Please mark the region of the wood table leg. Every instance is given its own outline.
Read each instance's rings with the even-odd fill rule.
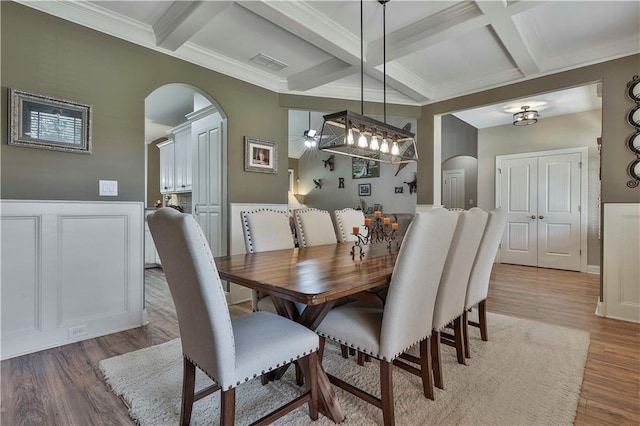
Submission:
[[[337,399],[335,392],[323,367],[319,358],[317,362],[318,394],[319,411],[334,422],[339,423],[343,422],[345,418],[344,412]],[[306,307],[302,314],[296,317],[287,305],[292,303],[278,299],[272,296],[274,300],[274,304],[279,314],[295,321],[303,325],[312,330],[316,329],[333,306],[335,301],[328,302],[320,305],[310,305]],[[305,368],[304,363],[300,363],[301,367]]]
[[[336,423],[341,423],[345,418],[344,412],[338,402],[336,394],[322,365],[320,356],[317,357],[317,378],[318,400],[318,408],[321,413]],[[300,366],[305,376],[309,374],[307,370],[308,366],[303,361]],[[305,383],[305,390],[309,385]]]

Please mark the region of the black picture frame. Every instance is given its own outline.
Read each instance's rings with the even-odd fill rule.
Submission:
[[[367,183],[363,184],[359,184],[358,187],[358,195],[361,196],[371,196],[371,185],[370,183]]]

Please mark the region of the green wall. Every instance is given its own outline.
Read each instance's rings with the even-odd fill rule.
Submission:
[[[108,200],[144,201],[144,99],[152,90],[169,83],[186,83],[199,88],[214,98],[228,118],[228,170],[229,202],[286,202],[287,174],[287,108],[333,111],[345,109],[360,110],[360,102],[278,94],[169,56],[60,19],[12,2],[1,2],[1,66],[2,106],[7,107],[7,87],[73,100],[94,105],[93,155],[84,155],[7,146],[7,113],[2,114],[0,191],[3,199],[41,199],[98,200],[98,179],[115,179],[119,181],[120,196]],[[640,54],[568,71],[420,107],[389,105],[387,115],[418,118],[418,150],[420,157],[418,168],[418,204],[433,203],[433,119],[436,115],[603,80],[602,202],[636,202],[640,200],[640,189],[627,189],[626,167],[633,157],[624,145],[632,129],[626,122],[626,114],[633,104],[625,95],[626,83],[640,70]],[[278,142],[280,168],[277,175],[243,172],[243,137],[247,135]],[[364,113],[370,115],[382,114],[381,104],[366,102]]]
[[[12,2],[1,2],[1,69],[2,103],[6,107],[8,87],[93,105],[93,154],[84,155],[12,146],[7,145],[7,114],[2,114],[1,165],[1,196],[5,199],[99,200],[98,179],[114,179],[119,181],[119,197],[107,197],[108,201],[144,201],[144,101],[146,96],[158,87],[170,83],[186,83],[199,88],[214,98],[228,117],[228,164],[229,202],[286,202],[287,172],[287,110],[279,107],[279,98],[276,93],[72,23]],[[280,168],[277,175],[243,172],[244,135],[278,142]]]
[[[626,95],[626,84],[640,69],[640,54],[535,79],[424,106],[418,124],[420,163],[418,169],[418,204],[433,204],[433,152],[434,116],[546,92],[602,81],[602,203],[610,203],[640,202],[640,188],[631,189],[626,186],[626,182],[630,179],[625,169],[634,157],[624,144],[634,129],[626,122],[626,115],[634,104]]]

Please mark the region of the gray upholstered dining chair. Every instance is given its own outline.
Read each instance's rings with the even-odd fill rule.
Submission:
[[[480,328],[481,340],[488,341],[486,306],[490,277],[496,255],[505,227],[507,219],[506,213],[503,209],[499,208],[490,211],[487,223],[470,276],[466,294],[465,309],[463,317],[463,328],[464,336],[465,356],[470,357],[468,333],[468,325],[472,325]],[[469,309],[477,305],[479,322],[470,322],[467,317]]]
[[[357,237],[353,233],[353,227],[360,227],[360,234],[366,236],[366,228],[364,228],[364,213],[360,210],[356,210],[352,208],[346,208],[339,210],[335,210],[334,214],[336,222],[338,241],[341,243],[356,241]]]
[[[385,425],[394,425],[394,412],[392,374],[392,364],[397,364],[422,378],[423,390],[426,397],[433,399],[433,386],[428,348],[432,330],[433,310],[441,276],[456,226],[457,215],[444,209],[435,209],[429,212],[417,214],[409,228],[401,246],[393,272],[384,307],[378,307],[358,301],[331,309],[316,331],[321,335],[321,356],[326,338],[364,352],[380,361],[380,375],[381,397],[377,398],[334,376],[329,376],[332,383],[381,409]],[[398,359],[406,350],[416,344],[420,346],[419,369],[401,363]]]
[[[163,208],[148,217],[148,223],[162,263],[176,309],[183,353],[183,381],[181,415],[181,425],[189,424],[193,402],[217,390],[221,390],[221,425],[233,425],[235,418],[235,389],[242,383],[296,360],[306,364],[308,390],[292,401],[261,418],[258,422],[269,423],[303,404],[308,403],[310,417],[315,420],[318,416],[317,389],[317,352],[319,345],[318,335],[307,328],[283,317],[267,312],[258,312],[232,320],[226,302],[225,295],[211,251],[201,229],[193,217],[170,208]],[[196,366],[214,381],[214,385],[194,393]]]
[[[488,213],[478,208],[462,211],[451,211],[450,213],[458,216],[458,221],[455,233],[449,251],[436,298],[433,321],[433,336],[431,340],[431,351],[435,384],[438,388],[444,389],[440,355],[441,331],[452,323],[454,332],[453,342],[447,339],[444,343],[449,343],[455,346],[458,362],[464,365],[465,361],[462,320],[465,309],[466,290],[469,278],[486,225]]]
[[[332,221],[328,211],[312,208],[300,209],[294,211],[294,220],[298,238],[299,246],[304,247],[327,244],[336,244],[337,241]]]
[[[294,248],[294,242],[288,212],[264,208],[251,211],[241,211],[241,220],[245,242],[245,246],[247,253],[254,253],[266,251]],[[266,311],[277,313],[272,301],[270,297],[253,290],[252,293],[252,306],[254,311]]]

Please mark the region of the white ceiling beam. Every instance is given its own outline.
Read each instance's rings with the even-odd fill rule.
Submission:
[[[496,36],[521,72],[523,76],[528,77],[540,73],[540,68],[533,54],[527,45],[513,22],[512,15],[526,10],[521,6],[517,8],[508,7],[501,2],[490,2],[477,0],[476,4],[487,18]],[[527,7],[533,7],[540,4],[534,4]]]
[[[461,36],[476,29],[481,28],[489,24],[488,20],[473,2],[462,2],[420,20],[386,35],[386,60],[391,61],[409,55],[446,40]],[[381,37],[368,44],[366,57],[368,62],[373,65],[380,65],[383,61],[383,38]]]
[[[356,68],[349,64],[337,58],[332,58],[325,62],[302,71],[288,77],[287,81],[289,90],[300,91],[305,91],[341,79],[357,72]]]
[[[237,1],[238,4],[266,19],[285,30],[297,36],[351,66],[352,74],[360,69],[360,38],[342,27],[314,8],[304,2],[288,1],[262,1]],[[417,102],[422,102],[430,97],[431,93],[422,93],[410,87],[412,83],[405,83],[392,73],[387,73],[387,84]],[[329,75],[322,79],[317,79],[317,83],[326,84],[345,76],[347,69],[339,72],[334,72],[331,76],[334,80],[329,80]],[[382,81],[382,73],[375,68],[365,63],[365,71],[369,76]],[[298,76],[297,81],[304,77],[304,72]],[[320,85],[316,86],[308,86],[307,90]],[[417,86],[423,88],[423,83]],[[312,71],[307,72],[313,76]]]
[[[156,45],[162,47],[171,51],[175,51],[218,15],[234,3],[230,1],[174,1],[168,9],[157,20],[152,26],[156,39]]]

